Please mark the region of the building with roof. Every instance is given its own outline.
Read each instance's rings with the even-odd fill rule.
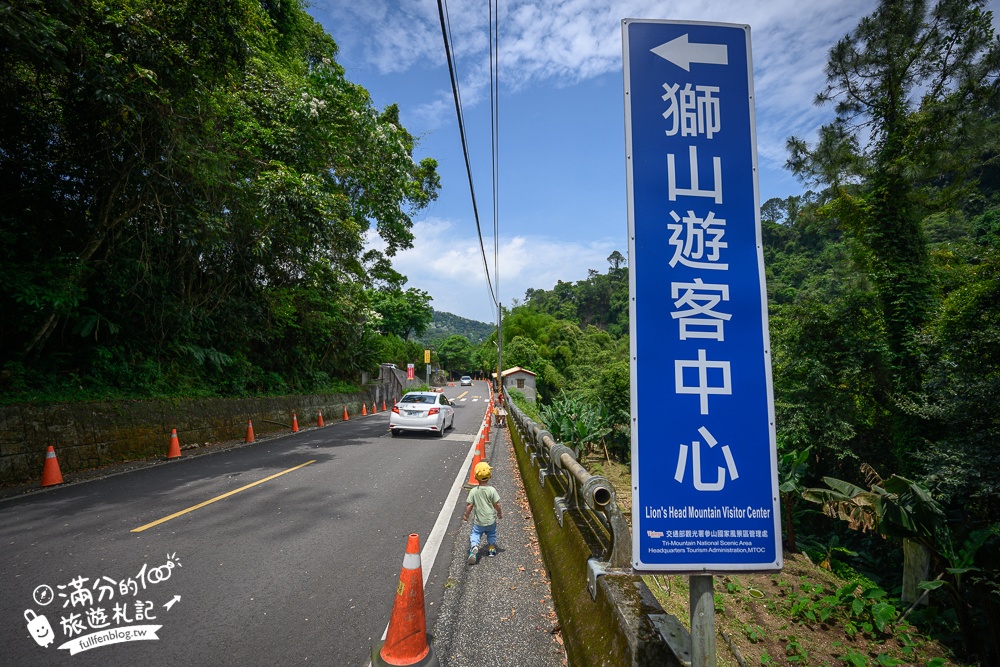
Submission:
[[[536,382],[537,374],[518,366],[502,371],[502,389],[505,393],[508,389],[516,389],[522,393],[526,399],[532,402],[536,402]],[[491,374],[495,380],[496,373]]]

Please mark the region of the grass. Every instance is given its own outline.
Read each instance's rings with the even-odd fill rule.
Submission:
[[[714,575],[716,643],[717,664],[721,667],[747,667],[759,665],[810,667],[893,667],[897,665],[954,666],[963,664],[954,660],[945,647],[929,638],[907,622],[897,622],[898,610],[892,599],[874,585],[847,581],[813,563],[806,555],[785,553],[783,570],[779,573]],[[689,627],[689,589],[687,575],[643,575],[644,581],[665,610]],[[586,455],[581,463],[594,474],[602,475],[614,484],[619,505],[627,518],[631,518],[631,476],[629,467],[608,459],[602,450]]]

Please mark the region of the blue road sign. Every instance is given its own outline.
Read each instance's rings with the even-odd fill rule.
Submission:
[[[623,41],[629,234],[632,418],[633,566],[636,570],[702,573],[780,570],[782,561],[771,368],[759,212],[752,74],[749,26],[631,19],[623,21]]]

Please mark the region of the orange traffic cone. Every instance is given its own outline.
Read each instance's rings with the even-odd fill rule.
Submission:
[[[248,420],[248,425],[245,439],[245,443],[254,443],[254,433],[252,425],[252,420]]]
[[[299,427],[297,421],[297,416],[294,412],[293,415],[293,419],[292,423],[291,432],[296,433],[294,432],[299,432]]]
[[[325,423],[321,411],[318,411],[317,426],[320,427],[324,427]]]
[[[367,416],[368,414],[366,404],[363,404],[362,412],[362,416]]]
[[[482,457],[485,447],[482,437],[477,441],[475,453],[470,468],[470,474],[466,485],[473,486],[477,486],[481,483],[475,478],[475,471],[476,465],[482,461]]]
[[[387,410],[386,402],[383,398],[382,406],[382,410],[383,412]]]
[[[343,415],[343,420],[345,421],[349,420],[348,410],[345,404]]]
[[[43,487],[64,483],[54,449],[52,445],[48,446],[43,469],[41,485]]]
[[[403,666],[438,667],[439,663],[431,645],[432,637],[426,632],[426,626],[419,538],[418,534],[409,534],[407,545],[385,642],[372,648],[372,667]]]
[[[377,403],[375,402],[373,402],[373,407],[371,413],[372,415],[377,414]]]
[[[181,453],[176,429],[172,429],[172,432],[169,445],[167,458],[170,459],[181,457]]]

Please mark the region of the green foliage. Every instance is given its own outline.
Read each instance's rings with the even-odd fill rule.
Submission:
[[[503,355],[503,364],[505,368],[509,368],[518,366],[537,373],[540,366],[541,360],[537,344],[532,340],[524,336],[515,336],[509,343],[505,343],[502,351]]]
[[[437,352],[442,366],[456,374],[471,372],[476,366],[474,356],[474,348],[468,339],[463,336],[457,334],[448,337],[437,346]]]
[[[785,639],[785,646],[786,658],[790,663],[808,665],[809,653],[794,636],[790,636]]]
[[[829,537],[825,542],[813,537],[807,537],[801,540],[801,545],[803,549],[818,566],[831,571],[837,571],[837,558],[856,557],[858,553],[840,544],[840,538],[835,534]]]
[[[744,634],[751,643],[758,643],[766,638],[765,630],[758,625],[750,625],[748,624],[743,627]]]
[[[611,432],[607,412],[603,405],[592,403],[583,399],[571,397],[564,393],[548,405],[542,405],[540,409],[542,420],[553,435],[558,441],[575,449],[578,458],[592,446],[598,443]]]
[[[860,633],[876,638],[892,633],[892,625],[898,616],[898,609],[887,599],[886,592],[876,586],[863,589],[851,582],[835,590],[828,590],[822,585],[805,582],[800,585],[798,591],[791,592],[789,613],[792,619],[799,623],[831,623],[835,620],[841,623],[850,637]]]
[[[852,649],[850,649],[840,657],[844,663],[853,667],[868,667],[869,663],[867,656]]]
[[[423,335],[416,337],[422,342],[436,345],[452,335],[459,335],[469,340],[471,344],[478,345],[487,339],[496,329],[496,325],[472,320],[442,311],[433,310],[433,316],[431,321]]]
[[[608,258],[610,267],[606,275],[591,269],[587,278],[574,284],[559,281],[552,290],[528,289],[525,296],[526,303],[536,311],[570,322],[582,328],[592,325],[607,331],[616,338],[628,333],[628,270],[621,252],[615,251]]]
[[[406,342],[412,334],[418,336],[422,335],[432,319],[431,298],[429,294],[415,288],[410,288],[405,291],[399,288],[394,289],[376,290],[370,296],[371,307],[379,317],[372,318],[376,328],[383,334],[399,336]]]
[[[811,502],[821,504],[825,513],[829,516],[843,520],[854,530],[873,531],[886,536],[912,538],[931,546],[944,528],[944,511],[923,485],[897,475],[883,481],[870,467],[866,467],[870,482],[868,490],[842,480],[828,477],[822,478],[829,488],[811,488],[804,491],[801,496]]]
[[[388,258],[412,243],[410,213],[430,203],[439,185],[434,160],[412,161],[414,139],[399,125],[396,107],[375,111],[366,90],[348,82],[336,58],[337,46],[298,2],[263,3],[239,0],[224,4],[161,0],[56,2],[24,2],[5,14],[0,39],[0,190],[6,194],[0,217],[0,346],[6,392],[16,381],[27,390],[79,387],[95,396],[134,390],[133,396],[185,391],[231,394],[315,390],[377,364],[369,285],[375,278],[364,273],[363,236],[370,227],[380,235]],[[403,292],[424,309],[397,327],[401,335],[420,328],[427,298]]]
[[[507,395],[512,402],[531,419],[537,422],[541,421],[542,418],[538,408],[538,404],[527,400],[522,392],[516,389],[507,389]]]
[[[600,372],[597,390],[597,398],[606,408],[611,430],[607,437],[608,447],[611,453],[623,461],[629,461],[631,450],[630,367],[627,361],[621,360],[606,366]]]
[[[821,130],[815,146],[791,138],[789,166],[806,182],[825,189],[764,204],[762,214],[768,279],[779,456],[813,447],[814,462],[801,481],[816,488],[824,477],[844,482],[821,492],[829,510],[856,525],[894,536],[919,534],[945,564],[940,545],[951,534],[968,535],[1000,512],[1000,454],[993,444],[1000,435],[995,417],[1000,409],[998,250],[997,178],[991,163],[997,151],[996,90],[993,82],[1000,68],[1000,49],[982,1],[948,0],[933,3],[884,1],[830,52],[827,87],[819,100],[836,102],[837,120]],[[983,654],[984,630],[996,622],[996,589],[986,586],[979,592],[963,585],[963,595],[948,594],[953,625],[961,631],[967,660]],[[857,465],[893,471],[893,476],[873,489]],[[882,561],[870,565],[898,583],[898,562]],[[944,530],[944,510],[958,521]],[[813,546],[831,542],[809,536],[803,542]],[[799,527],[825,532],[814,520]],[[993,566],[983,582],[998,579]],[[984,614],[968,616],[969,607],[985,610]],[[937,595],[953,589],[942,583]]]
[[[829,186],[827,203],[821,209],[853,240],[857,266],[867,276],[882,331],[875,340],[881,343],[880,365],[885,373],[882,404],[888,412],[887,435],[901,460],[918,447],[926,424],[911,410],[906,410],[889,397],[919,390],[923,381],[919,352],[913,338],[932,316],[937,297],[927,232],[940,230],[939,215],[974,191],[980,165],[996,147],[995,79],[1000,70],[1000,50],[984,0],[884,0],[831,50],[827,67],[827,88],[818,95],[819,102],[835,102],[836,120],[821,129],[818,143],[812,147],[794,137],[789,140],[789,167],[807,183]],[[961,220],[959,211],[946,217]]]
[[[794,517],[797,504],[803,490],[802,481],[808,468],[808,463],[812,447],[806,447],[803,451],[794,450],[782,452],[778,460],[779,490],[783,509],[782,518],[786,547],[793,552],[797,550],[796,542]]]
[[[537,373],[536,389],[541,402],[550,401],[564,391],[588,400],[596,399],[603,372],[617,363],[627,360],[628,339],[591,324],[582,328],[576,322],[559,318],[542,308],[548,301],[543,291],[529,290],[529,301],[505,312],[503,320],[503,364],[506,369],[518,365]],[[479,369],[485,372],[495,372],[497,361],[497,340],[495,331],[479,348],[476,354]],[[577,290],[590,289],[589,283],[606,278],[594,272],[588,280],[574,285],[564,283],[558,289],[563,296],[575,302]],[[627,302],[627,269],[620,266],[609,271],[625,281],[620,284],[622,298]],[[623,427],[627,426],[628,420],[615,413],[613,417]],[[623,430],[619,427],[616,438],[620,442]],[[627,408],[627,389],[625,393]]]
[[[600,400],[607,408],[609,412],[615,415],[619,415],[623,413],[627,416],[630,412],[630,368],[627,361],[621,360],[613,363],[602,369],[599,376],[597,395]]]
[[[936,249],[933,258],[943,286],[943,297],[932,320],[917,341],[923,354],[924,381],[920,392],[914,392],[904,404],[906,409],[935,426],[931,436],[915,457],[925,471],[928,484],[948,504],[966,508],[978,517],[996,516],[1000,509],[1000,451],[993,445],[1000,437],[1000,423],[995,419],[1000,406],[1000,241],[997,209],[991,207],[973,220],[974,237],[961,242],[943,244]]]

